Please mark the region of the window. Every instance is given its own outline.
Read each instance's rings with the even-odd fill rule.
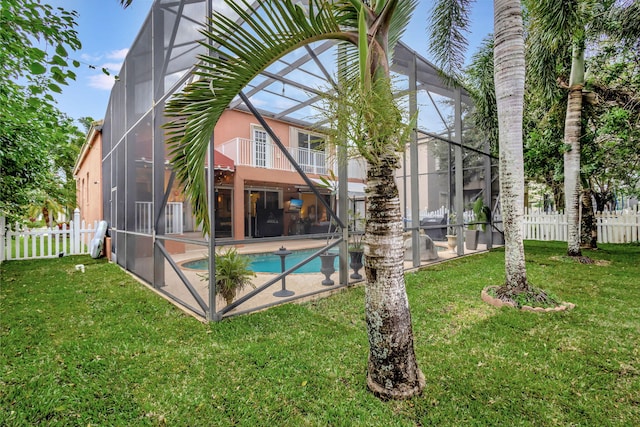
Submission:
[[[322,174],[326,173],[325,168],[325,161],[326,157],[324,151],[325,140],[323,136],[306,132],[305,131],[297,130],[297,142],[298,146],[297,151],[297,159],[298,163],[303,170],[308,173],[313,173]]]
[[[263,128],[259,127],[253,127],[252,130],[252,143],[254,166],[259,167],[269,167],[270,165],[269,158],[270,146],[267,132]]]
[[[324,147],[324,138],[321,136],[308,133],[302,131],[298,131],[298,147],[302,149],[322,151]]]
[[[91,194],[90,187],[90,181],[89,172],[87,172],[86,177],[86,207],[89,207],[90,203],[90,192]]]

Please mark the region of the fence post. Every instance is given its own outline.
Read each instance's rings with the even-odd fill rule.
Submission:
[[[80,209],[76,207],[74,210],[74,214],[73,221],[71,225],[71,231],[70,229],[71,239],[71,253],[75,255],[80,253],[80,228],[81,224],[80,217]]]
[[[6,219],[4,216],[0,216],[0,263],[2,263],[5,259],[5,248],[6,244],[5,235],[5,225]]]

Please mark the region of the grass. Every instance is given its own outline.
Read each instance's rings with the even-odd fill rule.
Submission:
[[[532,425],[640,426],[640,245],[604,245],[589,257],[610,261],[609,265],[571,264],[556,258],[563,253],[566,243],[526,242],[529,281],[578,306],[568,313],[533,314],[485,305],[478,297],[483,286],[502,284],[504,252],[497,251],[444,263],[406,277],[412,312],[417,357],[428,384],[422,396],[404,402],[382,402],[366,391],[367,342],[363,309],[364,289],[354,288],[325,299],[300,305],[291,304],[213,324],[200,324],[136,282],[114,265],[87,257],[7,262],[1,268],[0,425],[258,425],[299,426]],[[87,266],[84,274],[73,269],[80,262]]]

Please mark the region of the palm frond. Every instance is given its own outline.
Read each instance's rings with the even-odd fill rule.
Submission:
[[[572,39],[576,31],[583,31],[589,20],[592,0],[567,0],[563,1],[551,0],[525,0],[525,4],[529,12],[531,18],[536,21],[544,37],[545,42],[551,45],[559,44]]]
[[[169,121],[165,126],[171,159],[178,178],[184,184],[186,193],[192,204],[197,223],[203,225],[204,232],[208,233],[210,229],[207,212],[205,173],[204,165],[207,148],[218,120],[233,98],[256,76],[279,58],[300,47],[319,40],[332,39],[355,42],[357,37],[351,26],[357,13],[354,9],[352,0],[342,0],[331,2],[319,0],[309,0],[307,10],[289,0],[225,0],[226,5],[236,13],[240,20],[234,21],[218,12],[214,12],[204,33],[208,42],[204,43],[210,53],[199,57],[202,64],[194,73],[198,78],[168,102],[165,111]],[[255,11],[251,6],[256,3]]]
[[[497,147],[498,143],[498,125],[494,78],[494,51],[493,34],[484,39],[478,51],[473,55],[471,64],[465,71],[469,88],[474,101],[473,119],[475,123],[489,140],[492,147]]]
[[[558,79],[567,81],[568,77],[563,75],[570,67],[571,47],[576,38],[583,38],[585,27],[584,16],[580,15],[588,12],[589,8],[580,6],[581,4],[586,5],[589,1],[575,0],[559,2],[552,0],[525,0],[524,4],[528,14],[528,22],[526,46],[527,64],[527,75],[532,86],[550,100],[558,96]]]
[[[570,44],[549,45],[545,39],[544,33],[533,22],[527,35],[526,47],[527,78],[531,85],[547,99],[551,99],[557,96],[559,87],[557,83],[557,79],[568,79],[561,74],[569,69],[570,65],[569,61],[571,57],[570,48]]]
[[[433,54],[436,64],[442,69],[443,77],[452,83],[459,78],[464,62],[464,56],[468,43],[465,33],[468,33],[470,7],[473,0],[437,0],[431,12],[427,31],[429,39],[429,51]]]
[[[617,1],[610,9],[606,20],[612,25],[608,32],[611,36],[626,43],[630,47],[640,48],[640,3],[636,0]]]
[[[404,33],[418,2],[417,0],[400,0],[391,17],[389,24],[389,51],[393,52],[396,45]]]

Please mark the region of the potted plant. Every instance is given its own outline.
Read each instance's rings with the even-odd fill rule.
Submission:
[[[350,266],[354,271],[349,278],[358,280],[362,279],[362,275],[358,271],[363,267],[363,244],[362,240],[363,236],[360,231],[358,226],[364,224],[364,220],[359,213],[349,210],[349,214],[352,221],[350,221],[350,226],[353,225],[350,235],[350,240],[348,248],[350,259]]]
[[[250,263],[250,259],[237,253],[236,248],[229,248],[226,252],[216,253],[215,258],[216,290],[216,294],[222,296],[228,305],[232,303],[238,292],[242,290],[247,286],[255,287],[250,279],[256,276],[254,272],[249,268]]]
[[[333,286],[334,282],[330,277],[335,271],[335,259],[339,254],[327,250],[318,256],[321,258],[321,273],[325,275],[325,279],[322,281],[322,285],[329,286]],[[332,170],[329,170],[329,178],[322,176],[319,178],[321,182],[317,185],[328,190],[329,190],[331,195],[331,207],[333,210],[334,204],[334,198],[338,190],[338,181],[337,177]],[[333,237],[333,227],[336,225],[333,218],[329,218],[329,225],[327,233],[326,244],[328,246],[330,241]]]
[[[455,212],[451,212],[448,217],[449,221],[447,229],[447,245],[449,250],[453,253],[457,245],[457,237],[455,227],[457,223],[457,217]]]
[[[480,227],[484,233],[486,227],[488,207],[484,205],[482,197],[480,195],[473,204],[474,221],[470,224],[465,232],[465,236],[466,248],[470,250],[476,250],[478,243],[480,230],[477,228]]]

